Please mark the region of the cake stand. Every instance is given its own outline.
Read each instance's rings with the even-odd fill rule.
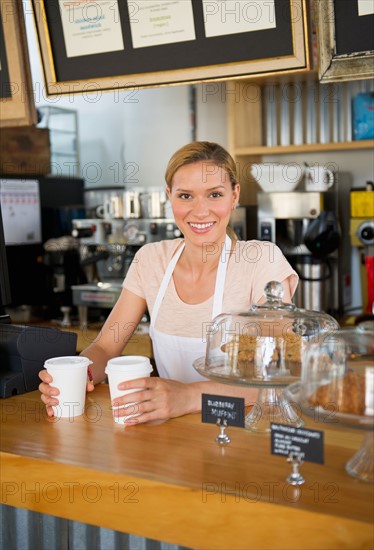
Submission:
[[[346,463],[345,468],[348,474],[362,481],[370,482],[374,482],[373,467],[373,462],[374,456],[373,447],[374,443],[373,430],[373,416],[363,416],[345,414],[336,412],[334,405],[329,411],[318,406],[314,407],[309,406],[302,397],[302,382],[300,381],[287,387],[284,392],[286,399],[298,406],[303,413],[317,421],[331,424],[332,420],[335,425],[342,427],[355,428],[366,432],[361,447],[350,460]]]
[[[326,337],[320,344],[311,346],[307,351],[305,359],[305,367],[302,378],[285,389],[284,394],[286,399],[296,404],[301,411],[315,420],[322,423],[334,424],[340,427],[354,428],[366,432],[362,445],[358,451],[346,464],[346,470],[349,475],[363,481],[374,482],[373,465],[373,459],[374,393],[374,332],[348,329],[339,331]]]
[[[205,357],[201,357],[193,363],[194,368],[203,376],[208,378],[214,381],[231,385],[239,385],[256,388],[258,389],[257,399],[252,405],[250,412],[245,416],[245,427],[253,432],[261,434],[269,433],[271,429],[271,423],[280,423],[299,427],[303,425],[303,420],[294,410],[291,404],[286,397],[283,390],[288,384],[285,380],[276,382],[272,379],[255,382],[253,379],[240,376],[236,377],[222,363],[218,361],[214,364],[207,365]],[[290,379],[295,380],[292,376]]]
[[[268,433],[271,429],[271,422],[280,423],[299,427],[304,423],[283,393],[283,388],[300,379],[303,355],[308,344],[317,341],[321,335],[337,329],[338,325],[335,319],[324,313],[298,309],[295,305],[282,302],[284,291],[280,282],[272,281],[265,286],[264,293],[267,301],[255,305],[245,311],[218,315],[213,321],[207,337],[206,355],[196,360],[192,365],[202,376],[221,383],[258,388],[257,398],[245,420],[245,427],[256,433]]]

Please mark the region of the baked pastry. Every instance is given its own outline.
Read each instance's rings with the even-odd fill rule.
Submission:
[[[301,374],[302,357],[303,347],[303,341],[301,336],[297,334],[292,333],[290,334],[286,334],[284,338],[284,342],[285,348],[284,352],[286,368],[290,370],[291,375],[299,377]]]
[[[336,378],[331,382],[320,386],[308,399],[309,404],[314,407],[319,406],[327,410],[342,413],[357,415],[364,415],[366,407],[365,404],[365,375],[352,371],[348,371],[344,376]]]
[[[250,378],[262,378],[280,375],[286,371],[293,376],[299,376],[301,372],[302,343],[302,336],[293,333],[289,333],[282,337],[271,338],[248,335],[237,335],[221,347],[228,354],[227,363],[230,367],[234,375],[242,376]]]

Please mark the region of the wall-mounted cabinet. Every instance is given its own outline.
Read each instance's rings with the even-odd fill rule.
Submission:
[[[227,83],[228,113],[228,147],[237,162],[240,179],[242,183],[241,200],[242,204],[255,204],[259,187],[250,175],[250,168],[253,163],[262,162],[263,156],[270,155],[294,154],[297,163],[297,155],[320,151],[351,151],[374,148],[374,139],[353,141],[352,100],[358,93],[373,93],[374,81],[347,82],[321,85],[312,72],[298,80],[269,81],[259,84],[254,81]],[[235,86],[235,93],[232,93],[232,86]]]

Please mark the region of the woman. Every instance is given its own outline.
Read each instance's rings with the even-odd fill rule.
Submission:
[[[268,281],[277,280],[283,283],[285,301],[290,301],[297,284],[297,276],[277,247],[271,243],[234,241],[226,234],[231,212],[238,205],[240,189],[234,159],[218,144],[207,142],[194,142],[179,149],[171,158],[166,169],[166,189],[177,225],[185,238],[144,245],[137,253],[124,281],[121,295],[95,341],[81,353],[92,360],[93,383],[88,382],[87,391],[93,390],[93,385],[105,379],[104,369],[109,358],[120,355],[147,309],[150,315],[150,333],[159,377],[145,378],[122,383],[118,388],[124,390],[142,388],[139,392],[116,399],[116,407],[139,401],[137,411],[139,416],[128,421],[139,423],[170,418],[201,410],[201,393],[220,394],[245,397],[247,402],[255,402],[255,390],[211,382],[198,374],[192,366],[193,360],[204,355],[206,344],[205,336],[212,319],[221,312],[242,310],[259,301],[264,301],[263,288]],[[49,386],[51,378],[45,370],[40,373],[42,398],[47,407],[48,414],[53,415],[51,405],[58,405],[58,390]],[[125,416],[124,409],[120,408],[118,416]]]

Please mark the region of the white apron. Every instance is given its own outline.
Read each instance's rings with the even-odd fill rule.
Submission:
[[[153,351],[158,372],[160,377],[169,378],[186,383],[207,380],[198,373],[193,367],[193,363],[197,358],[205,356],[206,348],[206,342],[201,338],[185,337],[166,334],[155,329],[155,325],[162,301],[176,265],[185,246],[184,243],[171,260],[167,268],[158,292],[151,318],[150,327],[150,335],[153,345]],[[231,241],[227,235],[221,253],[217,272],[213,304],[212,319],[222,312],[224,288],[228,262],[229,252],[231,248]]]

